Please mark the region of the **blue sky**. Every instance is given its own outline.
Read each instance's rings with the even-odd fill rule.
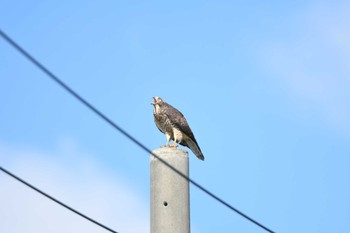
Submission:
[[[160,1],[101,1],[97,2],[69,1],[2,1],[0,9],[0,27],[43,64],[110,118],[151,149],[164,145],[165,138],[154,125],[151,106],[152,96],[159,96],[182,111],[190,124],[206,158],[205,162],[199,161],[190,151],[190,174],[193,179],[243,212],[277,232],[349,232],[350,198],[349,180],[350,176],[350,4],[346,1]],[[4,41],[0,39],[0,160],[2,166],[73,207],[120,232],[149,232],[149,157],[146,153],[113,129],[60,88]],[[0,175],[0,218],[2,232],[106,232],[49,201],[4,175]],[[191,232],[265,232],[219,204],[191,185]]]

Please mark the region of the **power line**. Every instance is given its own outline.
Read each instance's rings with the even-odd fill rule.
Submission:
[[[71,207],[67,205],[53,197],[37,188],[20,178],[7,170],[1,167],[0,168],[1,171],[15,179],[25,185],[41,194],[53,201],[69,210],[82,217],[99,226],[110,232],[114,233],[118,233],[110,228],[85,215]]]
[[[96,114],[110,125],[144,150],[155,157],[179,175],[190,182],[193,185],[220,203],[248,220],[253,223],[267,231],[273,233],[273,231],[263,225],[242,212],[237,209],[202,186],[176,169],[165,161],[155,154],[149,149],[139,141],[115,123],[86,100],[56,76],[38,61],[27,52],[6,34],[0,30],[0,35],[11,45],[19,52],[30,61],[46,74],[54,81],[65,90],[72,95],[84,105]]]

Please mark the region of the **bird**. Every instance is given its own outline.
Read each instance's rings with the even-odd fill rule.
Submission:
[[[199,160],[204,160],[204,156],[201,150],[187,121],[182,113],[174,107],[167,103],[161,98],[157,96],[154,96],[152,105],[154,106],[153,112],[155,124],[160,131],[165,134],[167,139],[165,147],[177,147],[177,143],[178,143],[191,149],[192,152],[196,155]],[[174,141],[173,145],[169,145],[170,140]]]

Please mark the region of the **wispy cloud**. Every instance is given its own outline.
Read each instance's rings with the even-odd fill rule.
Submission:
[[[289,19],[293,36],[287,38],[283,36],[266,44],[261,54],[261,58],[267,69],[271,72],[289,89],[291,94],[300,97],[300,104],[313,111],[317,111],[325,120],[329,125],[335,129],[350,134],[350,68],[349,64],[350,60],[350,3],[331,3],[317,3],[296,17]]]
[[[90,156],[76,150],[72,156],[67,153],[45,152],[35,149],[20,149],[5,145],[0,142],[0,160],[2,164],[6,163],[7,168],[21,176],[28,181],[74,208],[118,231],[136,233],[149,231],[149,217],[146,202],[130,184],[124,180],[113,175],[96,165]],[[0,196],[0,206],[1,232],[31,232],[35,233],[46,232],[58,233],[65,232],[106,232],[106,231],[65,209],[7,176],[0,174],[1,191]]]

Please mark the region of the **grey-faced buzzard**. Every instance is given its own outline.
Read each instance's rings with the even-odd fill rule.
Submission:
[[[170,139],[174,141],[173,147],[177,147],[177,143],[178,143],[191,149],[194,154],[201,160],[204,160],[204,157],[198,144],[191,129],[182,113],[178,110],[162,100],[160,97],[153,97],[154,101],[153,103],[154,109],[153,114],[155,123],[157,127],[160,131],[166,135],[167,141],[165,146],[169,146]]]

